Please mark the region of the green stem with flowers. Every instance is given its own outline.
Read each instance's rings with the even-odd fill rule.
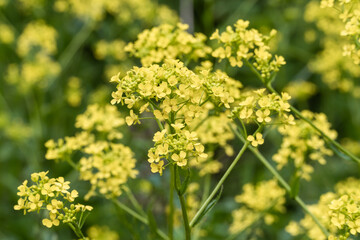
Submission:
[[[249,141],[245,141],[243,146],[229,167],[226,171],[213,190],[206,200],[204,202],[193,218],[190,223],[190,227],[195,227],[196,223],[200,221],[203,216],[204,213],[208,207],[210,205],[216,194],[220,189],[220,188],[228,176],[234,168],[237,163],[238,162],[245,151],[249,146],[250,142]],[[264,125],[260,125],[256,131],[255,130],[254,134],[261,131]]]
[[[290,186],[279,173],[270,163],[258,150],[257,148],[250,146],[249,145],[249,149],[264,165],[273,175],[285,189],[290,195],[292,191],[292,190]],[[327,238],[329,235],[329,233],[326,228],[322,225],[317,217],[313,214],[311,212],[303,201],[299,196],[295,196],[294,199],[303,209],[313,220],[324,234]],[[230,125],[230,127],[238,138],[244,143],[248,142],[241,134]]]
[[[224,174],[215,187],[211,193],[204,202],[196,213],[194,217],[191,221],[190,223],[190,227],[195,227],[196,223],[200,221],[203,216],[204,213],[211,203],[217,193],[228,176],[234,168],[237,163],[240,159],[243,154],[250,143],[249,141],[246,141],[240,151]],[[262,127],[262,125],[255,131],[254,135],[255,134],[260,131],[261,131]]]
[[[332,139],[312,122],[311,120],[302,115],[300,111],[291,105],[290,104],[290,108],[293,113],[298,117],[308,123],[309,125],[323,136],[325,140],[332,144],[344,154],[357,163],[360,164],[360,158],[356,156],[347,150],[340,144],[336,141]],[[275,76],[274,74],[271,78],[272,79],[264,79],[260,74],[256,68],[246,59],[244,59],[244,62],[257,77],[265,86],[269,91],[280,96],[280,94],[273,88],[271,84]],[[342,154],[339,156],[343,158]]]
[[[170,168],[170,182],[169,201],[169,205],[168,224],[168,235],[170,239],[171,240],[173,239],[173,234],[174,216],[175,209],[174,202],[174,187],[175,183],[174,178],[175,173],[173,168]],[[162,131],[164,128],[163,124],[161,123],[159,119],[155,118],[156,121],[160,130]],[[156,104],[151,101],[149,101],[152,112],[153,113],[154,113],[156,106],[157,108]]]

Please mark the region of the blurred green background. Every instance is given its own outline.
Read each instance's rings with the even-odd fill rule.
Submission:
[[[0,239],[70,239],[74,237],[68,228],[62,226],[50,229],[45,228],[37,214],[23,215],[21,211],[15,212],[12,207],[17,201],[17,186],[33,172],[49,170],[52,177],[63,176],[71,181],[73,188],[78,189],[81,197],[87,192],[88,185],[77,180],[78,176],[66,163],[57,163],[45,160],[45,141],[73,135],[76,131],[74,125],[76,115],[82,113],[90,103],[106,104],[110,102],[111,91],[116,87],[109,83],[110,77],[118,72],[124,73],[133,66],[140,64],[138,60],[126,55],[123,48],[128,42],[133,41],[142,30],[164,23],[175,23],[180,15],[196,32],[201,32],[209,36],[217,27],[220,31],[240,19],[250,20],[251,26],[267,34],[273,27],[279,32],[274,45],[276,53],[285,57],[287,63],[279,72],[273,87],[280,91],[296,84],[311,83],[311,90],[299,94],[304,85],[296,85],[292,103],[300,109],[309,109],[315,112],[324,112],[338,133],[338,140],[359,156],[360,126],[360,100],[357,92],[359,76],[346,70],[341,62],[329,67],[338,69],[347,80],[346,85],[326,82],[326,69],[321,72],[314,65],[314,60],[327,65],[326,57],[318,59],[325,48],[324,42],[331,36],[317,25],[316,21],[306,21],[304,17],[309,1],[293,0],[270,0],[266,1],[246,0],[161,1],[141,0],[84,1],[24,0],[0,0],[0,197]],[[248,151],[226,182],[221,200],[208,216],[203,225],[207,235],[202,239],[224,239],[229,235],[228,228],[232,221],[231,211],[238,206],[234,201],[234,193],[239,194],[243,184],[271,178],[270,174],[257,159]],[[139,201],[146,207],[153,201],[165,205],[166,186],[161,177],[150,175],[146,158],[147,149],[152,146],[151,134],[156,131],[156,126],[150,123],[125,130],[125,142],[136,154],[140,175],[129,183]],[[354,163],[342,159],[335,154],[325,166],[314,165],[316,173],[311,182],[301,181],[300,195],[308,204],[315,203],[321,194],[332,190],[336,182],[349,176],[358,176],[359,169]],[[118,233],[121,239],[151,239],[148,228],[114,207],[111,202],[95,197],[90,202],[95,208],[89,217],[84,229],[94,224],[107,225]],[[289,198],[286,213],[272,226],[261,225],[264,239],[293,239],[284,229],[289,221],[303,218],[302,210]],[[239,80],[246,86],[261,87],[261,83],[246,68],[238,69],[232,68],[224,60],[216,66],[225,69],[229,75]],[[273,131],[260,149],[269,160],[281,144],[280,136]],[[56,46],[54,52],[37,45],[25,54],[18,50],[32,39],[38,40],[45,45],[44,39],[49,39],[49,46]],[[160,212],[155,216],[161,229],[166,225],[164,213]],[[225,170],[231,159],[219,153]],[[285,168],[282,173],[288,181],[291,173]],[[233,140],[234,150],[240,149],[241,143]],[[221,177],[222,172],[211,177],[214,183]],[[250,239],[255,232],[247,236],[239,236],[238,239]],[[76,2],[72,7],[65,8],[67,2]],[[32,23],[38,27],[26,31]],[[177,236],[181,239],[181,227]],[[53,32],[44,26],[50,27]]]

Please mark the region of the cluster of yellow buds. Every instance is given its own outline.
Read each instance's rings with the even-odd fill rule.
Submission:
[[[209,156],[204,152],[204,147],[201,143],[197,141],[198,139],[196,132],[191,132],[183,129],[185,125],[177,123],[178,124],[171,124],[171,126],[175,131],[174,133],[170,133],[169,130],[165,129],[160,132],[155,133],[153,140],[155,142],[155,146],[149,149],[148,154],[148,162],[151,163],[151,171],[154,173],[158,172],[161,176],[164,168],[165,168],[163,159],[165,159],[170,163],[175,164],[181,167],[187,166],[190,159],[194,159],[201,162]]]
[[[322,195],[318,203],[313,205],[309,206],[309,211],[313,213],[320,221],[323,226],[327,229],[331,236],[326,237],[319,227],[315,224],[313,220],[308,214],[299,222],[291,221],[285,229],[293,236],[301,235],[305,234],[310,240],[345,240],[352,236],[358,236],[360,223],[360,211],[359,206],[360,192],[359,188],[360,180],[351,177],[336,184],[334,192],[328,192]]]
[[[81,80],[77,77],[73,76],[68,79],[66,91],[65,96],[66,94],[66,99],[69,105],[73,107],[78,107],[81,103],[84,93],[83,89],[81,85]]]
[[[205,70],[199,70],[199,76],[201,77],[208,94],[214,98],[215,100],[214,104],[219,103],[218,106],[223,104],[226,108],[230,108],[230,104],[235,102],[241,98],[240,90],[243,86],[241,82],[234,79],[230,77],[225,73],[219,70],[211,73],[210,69]]]
[[[48,25],[42,20],[39,20],[34,22],[30,22],[25,28],[23,32],[20,36],[17,43],[17,53],[22,57],[29,55],[32,51],[36,50],[42,53],[52,55],[57,52],[56,40],[57,34],[56,30],[52,27]]]
[[[306,161],[307,157],[322,164],[326,164],[325,156],[331,156],[334,152],[327,148],[325,143],[320,134],[307,123],[300,119],[295,121],[295,125],[291,125],[284,127],[278,127],[279,131],[283,136],[283,141],[279,150],[273,157],[273,159],[277,164],[277,169],[282,169],[285,165],[289,164],[289,160],[293,160],[298,176],[306,180],[311,180],[310,174],[313,172],[313,167]],[[327,120],[326,115],[322,113],[313,113],[309,111],[303,111],[302,115],[309,119],[320,129],[328,135],[331,139],[335,139],[337,135],[336,131],[331,129],[331,125]]]
[[[86,240],[118,240],[120,239],[118,234],[116,231],[112,230],[107,226],[92,225],[87,231],[88,239]]]
[[[210,102],[209,104],[205,104],[205,108],[209,107],[207,112],[199,118],[195,119],[189,126],[189,128],[194,130],[197,133],[200,140],[203,144],[218,144],[225,149],[225,153],[229,156],[232,156],[234,152],[232,146],[228,142],[234,139],[234,135],[230,128],[229,129],[229,124],[232,124],[232,120],[227,116],[230,115],[230,111],[227,111],[213,115],[209,115],[209,111],[213,110],[213,106]]]
[[[80,171],[80,179],[91,182],[91,188],[85,197],[87,199],[95,195],[97,191],[102,195],[108,198],[117,197],[122,193],[122,185],[126,183],[129,178],[135,178],[138,172],[135,168],[136,161],[134,158],[134,154],[131,149],[116,141],[122,137],[120,127],[126,123],[120,113],[115,106],[108,105],[102,106],[95,104],[89,106],[85,113],[77,117],[75,126],[83,130],[72,137],[66,137],[57,141],[51,140],[47,141],[45,145],[47,148],[46,159],[67,161]],[[81,158],[77,164],[72,160],[76,153],[80,153]]]
[[[126,46],[125,50],[129,52],[136,57],[141,59],[142,66],[149,66],[154,63],[160,63],[167,59],[179,59],[183,61],[188,61],[192,60],[196,61],[200,58],[204,58],[211,52],[211,48],[205,45],[206,38],[204,34],[198,33],[194,36],[186,31],[189,26],[186,24],[178,23],[176,26],[168,24],[163,24],[157,27],[144,31],[138,35],[138,39],[134,43],[130,43]]]
[[[344,45],[344,55],[347,56],[351,56],[351,57],[355,64],[360,64],[360,20],[359,22],[360,16],[360,5],[359,1],[355,0],[321,0],[320,7],[325,8],[334,7],[340,11],[338,14],[339,19],[343,22],[344,26],[340,33],[341,36],[345,36],[349,38],[351,43]]]
[[[220,44],[218,48],[213,51],[212,56],[213,56],[221,60],[227,58],[232,66],[242,67],[244,61],[252,61],[253,66],[258,70],[263,78],[268,79],[270,78],[272,73],[278,71],[281,66],[285,64],[284,57],[275,55],[274,58],[269,50],[271,49],[268,44],[270,39],[274,37],[277,31],[272,30],[268,36],[266,36],[260,33],[255,29],[248,29],[249,21],[245,21],[240,19],[234,25],[235,29],[228,25],[225,32],[219,34],[218,29],[214,32],[210,39],[217,39]]]
[[[98,104],[89,105],[84,113],[77,116],[75,126],[79,128],[88,132],[92,132],[94,131],[106,135],[108,140],[120,139],[124,136],[119,129],[125,122],[121,114],[116,107],[110,105],[106,105],[102,106]]]
[[[350,46],[354,44],[354,39],[342,36],[339,35],[343,30],[345,26],[343,21],[338,17],[343,8],[339,6],[337,1],[335,7],[330,8],[323,2],[322,7],[319,3],[319,1],[310,1],[307,5],[304,17],[307,22],[314,22],[316,26],[323,33],[318,37],[322,36],[321,45],[321,50],[314,59],[309,62],[309,68],[314,72],[321,74],[322,81],[327,84],[329,88],[338,90],[342,92],[350,93],[355,97],[360,98],[360,87],[357,83],[357,80],[360,76],[360,70],[357,64],[347,55],[351,55],[354,49]],[[317,31],[311,30],[315,37]],[[308,41],[311,42],[316,38],[309,38]],[[327,27],[331,24],[331,28]],[[334,4],[334,2],[330,3],[328,4]],[[344,46],[342,48],[338,46]]]
[[[359,208],[360,202],[360,198],[359,191],[355,191],[357,192],[342,195],[340,198],[334,200],[329,204],[331,223],[339,229],[341,230],[343,229],[347,231],[352,235],[357,236],[360,231],[360,206]]]
[[[126,43],[120,39],[109,42],[104,40],[100,40],[100,41],[96,43],[94,52],[96,58],[101,60],[107,58],[112,58],[116,60],[122,61],[126,59],[126,53],[124,50]]]
[[[276,213],[283,213],[285,210],[284,203],[285,205],[285,199],[286,191],[278,185],[277,181],[273,179],[274,180],[264,181],[259,183],[255,185],[249,183],[244,185],[242,194],[235,197],[235,201],[243,205],[242,207],[232,212],[233,218],[233,222],[230,227],[229,231],[234,234],[239,233],[252,226],[253,224],[262,219],[264,219],[265,223],[269,225],[273,223],[276,219]]]
[[[26,180],[19,186],[17,195],[19,196],[18,204],[14,206],[14,210],[23,210],[25,214],[31,212],[38,212],[41,210],[47,211],[48,217],[42,220],[43,225],[49,228],[53,226],[57,226],[61,223],[73,223],[78,225],[82,225],[80,215],[82,216],[85,211],[90,211],[94,208],[90,206],[79,204],[75,204],[73,203],[78,196],[78,192],[75,190],[70,191],[70,181],[65,181],[63,177],[53,178],[47,177],[48,171],[47,172],[31,173],[31,180],[34,184],[28,186],[28,181]]]
[[[279,122],[286,124],[294,124],[294,118],[291,114],[287,113],[290,112],[290,105],[288,102],[291,98],[288,94],[284,92],[279,96],[273,93],[267,94],[265,89],[258,89],[258,90],[243,92],[243,99],[238,106],[233,108],[231,115],[232,118],[237,118],[247,123],[250,122],[256,122],[260,124],[268,124],[273,122],[273,117],[278,117]]]
[[[111,198],[120,196],[122,192],[122,186],[127,182],[129,178],[135,178],[138,172],[135,168],[136,161],[134,158],[134,154],[129,147],[123,145],[118,143],[111,143],[104,141],[98,141],[85,147],[82,152],[90,156],[80,158],[80,179],[91,182],[91,188],[84,198],[88,199],[96,194],[96,191],[107,198]]]
[[[139,108],[140,114],[148,110],[149,104],[157,109],[152,113],[161,121],[169,121],[171,114],[183,113],[184,122],[188,123],[201,114],[204,110],[201,106],[208,101],[214,102],[216,106],[224,105],[228,109],[231,103],[238,97],[239,91],[230,87],[241,87],[224,74],[219,72],[212,74],[204,71],[199,75],[185,67],[183,63],[177,60],[166,59],[164,65],[151,65],[150,67],[134,68],[126,74],[126,76],[120,79],[119,75],[113,76],[112,81],[117,83],[117,91],[112,93],[112,104],[120,103],[125,104],[130,110],[135,106]],[[138,115],[132,110],[127,121],[128,125],[135,123],[139,123]]]
[[[0,43],[9,44],[10,44],[14,41],[15,37],[15,35],[14,30],[10,27],[12,26],[2,23],[0,25]]]
[[[6,79],[9,83],[13,84],[22,91],[27,91],[34,86],[44,87],[48,83],[48,79],[55,77],[61,70],[59,63],[55,62],[53,58],[57,51],[56,41],[57,33],[55,29],[41,20],[37,20],[27,24],[18,39],[16,51],[19,57],[23,59],[22,64],[10,64],[7,69]]]
[[[158,4],[150,0],[124,0],[120,1],[104,0],[56,0],[54,4],[54,9],[59,12],[69,13],[84,21],[92,20],[90,21],[100,21],[104,19],[107,13],[108,13],[114,16],[116,22],[122,25],[128,25],[130,21],[136,19],[146,23],[147,24],[152,24],[158,22],[162,23],[165,22],[176,22],[178,19],[177,15],[171,9],[165,5]]]

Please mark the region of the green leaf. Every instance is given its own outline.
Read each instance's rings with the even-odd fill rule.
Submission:
[[[296,196],[298,196],[300,185],[300,177],[296,172],[292,177],[290,181],[290,185],[291,189],[290,194],[290,196],[293,200]]]
[[[79,224],[79,228],[81,229],[83,226],[85,222],[87,217],[90,215],[90,212],[85,212],[84,216],[82,213],[81,223],[80,221]]]
[[[222,185],[218,194],[209,204],[197,220],[198,221],[194,222],[193,226],[194,228],[207,213],[208,212],[214,207],[219,200],[222,194],[223,189],[223,185]]]
[[[180,195],[183,195],[186,191],[189,184],[191,173],[189,167],[188,169],[187,174],[184,181],[183,182],[180,189]]]

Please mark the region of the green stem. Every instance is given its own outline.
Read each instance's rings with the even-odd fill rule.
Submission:
[[[74,225],[73,223],[68,223],[68,224],[73,231],[76,235],[78,237],[81,239],[86,240],[86,239],[80,228],[79,228],[77,224]]]
[[[174,216],[175,209],[174,204],[174,184],[175,186],[174,177],[174,173],[173,168],[170,168],[170,180],[169,199],[169,212],[167,220],[168,220],[168,235],[170,240],[174,239],[173,238],[173,234]],[[161,123],[159,119],[155,118],[156,121],[161,131],[162,129],[163,131],[164,127],[162,123]],[[156,104],[149,100],[152,111],[154,114],[154,107],[157,107]]]
[[[65,159],[71,167],[72,167],[76,170],[79,171],[80,169],[78,165],[73,161],[71,160],[70,156],[67,156]]]
[[[267,160],[258,150],[258,149],[251,146],[248,146],[249,150],[253,152],[253,153],[265,166],[273,175],[285,189],[290,195],[291,193],[291,189],[290,185],[286,182],[274,167]],[[313,220],[318,226],[320,229],[325,235],[328,238],[329,234],[325,227],[322,225],[315,215],[313,215],[299,196],[296,196],[294,199],[303,209]],[[247,142],[241,134],[232,127],[230,126],[235,134],[241,141],[245,143]]]
[[[155,117],[155,119],[161,131],[165,128],[164,127],[160,121],[160,120]],[[153,108],[157,106],[155,105],[153,105],[155,104],[149,101],[150,102],[150,106],[152,110],[152,113],[154,113],[155,109]]]
[[[147,225],[149,225],[149,220],[139,214],[122,203],[117,199],[112,199],[113,203],[118,207],[141,222]],[[169,240],[169,239],[164,232],[159,229],[157,229],[156,232],[158,235],[160,237],[165,240]]]
[[[360,164],[360,158],[359,158],[347,150],[336,141],[332,139],[325,133],[314,124],[313,124],[311,120],[302,115],[301,112],[291,105],[290,104],[290,108],[293,113],[298,117],[308,123],[311,127],[317,131],[329,142],[339,149],[339,150],[350,158],[357,163]],[[244,60],[245,63],[250,69],[259,79],[266,87],[269,91],[276,94],[279,96],[281,95],[272,87],[271,82],[267,82],[259,73],[254,67],[248,60]]]
[[[187,212],[186,202],[184,196],[180,191],[180,187],[179,187],[178,183],[180,183],[180,177],[178,173],[178,170],[177,165],[174,165],[173,167],[175,175],[175,188],[180,201],[183,219],[185,230],[185,232],[186,240],[191,240],[191,229],[189,225],[189,222]]]
[[[290,105],[290,107],[291,111],[301,119],[308,123],[311,127],[317,131],[329,142],[339,149],[339,150],[350,158],[357,163],[360,164],[360,158],[359,158],[347,150],[340,144],[336,141],[331,138],[314,124],[311,120],[302,115],[301,112],[294,107]],[[268,83],[267,88],[268,90],[280,96],[280,94],[275,90],[273,88],[270,83],[269,85]]]
[[[185,230],[186,240],[191,240],[191,229],[189,225],[189,222],[186,207],[186,203],[183,195],[180,195],[178,191],[178,194],[180,201],[182,213],[184,224]]]
[[[89,20],[88,22],[84,23],[83,27],[81,29],[75,36],[59,57],[58,61],[62,69],[62,72],[65,72],[69,64],[79,49],[83,44],[85,41],[89,36],[93,30],[97,22]],[[53,78],[50,84],[49,85],[53,84],[57,78]]]
[[[74,38],[72,40],[60,56],[59,58],[59,62],[63,69],[63,70],[66,69],[71,60],[74,56],[78,50],[88,37],[93,30],[95,26],[96,22],[94,21],[89,20],[89,21],[84,24],[84,25]]]
[[[174,204],[174,191],[175,179],[175,175],[174,168],[172,167],[170,167],[170,182],[169,201],[169,206],[168,225],[168,234],[171,240],[172,238],[173,240],[173,234],[174,216],[175,209]]]
[[[207,197],[209,194],[211,182],[211,179],[209,174],[208,174],[204,176],[204,181],[203,186],[204,184],[203,192],[201,200],[201,205],[205,202]],[[194,229],[193,234],[193,239],[198,239],[200,234],[201,228],[201,226],[203,222],[199,222],[197,226],[198,227]]]
[[[265,80],[260,74],[254,66],[246,59],[244,61],[245,65],[247,65],[250,69],[257,77],[260,81],[261,79],[261,82],[265,84]]]
[[[146,216],[146,214],[143,209],[139,203],[136,199],[130,188],[127,185],[123,188],[127,195],[130,201],[135,208],[140,214],[141,212],[141,215]]]
[[[248,146],[249,146],[249,142],[246,142],[241,149],[236,157],[231,164],[222,177],[213,190],[209,196],[202,205],[193,218],[190,223],[190,227],[193,227],[200,217],[212,200],[224,182],[235,166],[245,151]]]

